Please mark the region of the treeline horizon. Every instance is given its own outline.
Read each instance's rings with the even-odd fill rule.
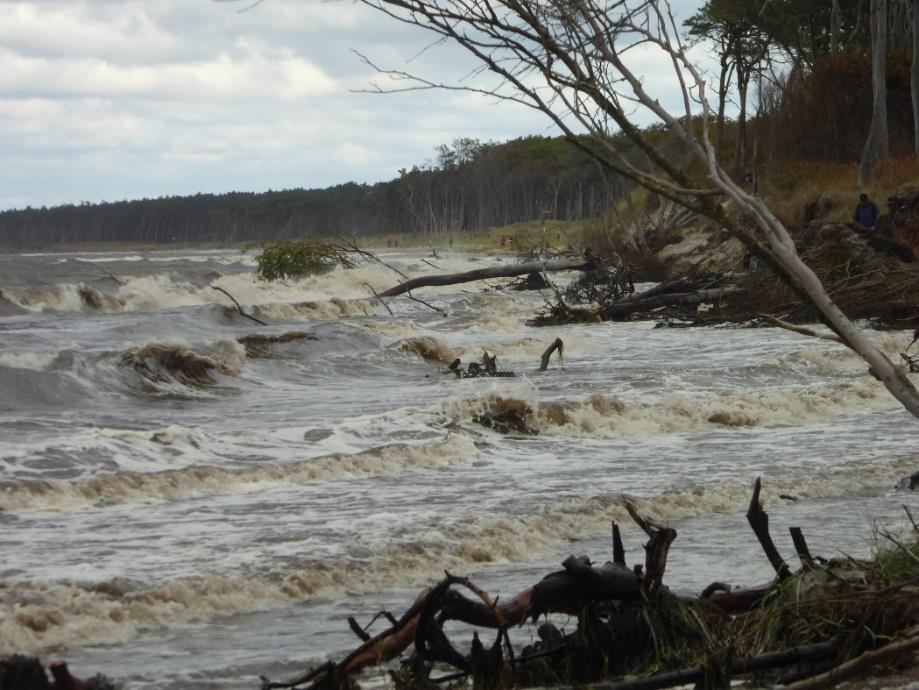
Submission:
[[[593,159],[561,137],[527,136],[501,143],[465,138],[437,147],[434,163],[401,170],[393,180],[371,184],[350,182],[319,189],[300,188],[259,192],[202,193],[110,202],[69,204],[47,207],[0,211],[0,246],[20,249],[88,243],[175,243],[230,244],[312,237],[361,236],[395,233],[464,233],[541,218],[556,220],[581,220],[601,215],[632,186],[625,181],[605,173]]]
[[[86,203],[0,212],[0,247],[21,249],[87,243],[172,243],[227,244],[350,235],[469,233],[534,220],[577,221],[607,215],[634,185],[597,162],[601,148],[612,145],[623,151],[637,169],[652,163],[621,135],[566,140],[562,137],[528,136],[500,143],[461,138],[437,148],[435,162],[401,170],[393,180],[371,184],[352,182],[325,188],[178,196],[94,204]],[[760,9],[738,0],[709,0],[684,24],[690,41],[707,41],[719,59],[716,116],[713,131],[718,159],[737,180],[760,176],[788,161],[859,162],[874,118],[873,82],[874,72],[870,5],[862,0],[777,0]],[[912,103],[912,82],[919,84],[919,69],[911,65],[912,56],[919,54],[919,36],[910,33],[908,0],[891,0],[886,25],[873,34],[886,36],[883,82],[886,86],[883,156],[919,155],[919,99]],[[643,136],[667,158],[689,165],[686,152],[664,127],[645,128]],[[727,102],[737,105],[736,119],[725,115]]]

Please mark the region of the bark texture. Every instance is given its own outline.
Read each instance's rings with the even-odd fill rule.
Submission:
[[[887,110],[886,67],[887,39],[887,0],[871,0],[871,22],[873,105],[871,127],[862,154],[858,182],[861,187],[870,182],[877,164],[887,159],[890,153]]]

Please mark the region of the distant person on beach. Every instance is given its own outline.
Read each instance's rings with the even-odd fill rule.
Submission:
[[[879,207],[872,201],[871,201],[866,193],[862,193],[859,197],[859,202],[854,211],[853,218],[854,222],[867,228],[873,228],[879,216]]]

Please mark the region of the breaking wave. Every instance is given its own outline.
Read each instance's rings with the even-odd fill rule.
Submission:
[[[0,317],[12,316],[24,314],[28,311],[19,304],[16,303],[7,298],[1,291],[0,294]]]
[[[267,316],[277,313],[277,318],[305,318],[337,318],[343,315],[376,313],[380,305],[374,302],[368,283],[383,289],[393,282],[389,271],[378,266],[367,266],[355,269],[337,269],[326,274],[301,279],[265,282],[255,280],[254,273],[226,275],[214,274],[212,283],[196,282],[170,272],[144,276],[123,276],[98,282],[104,289],[82,283],[68,283],[46,288],[29,290],[4,289],[0,304],[0,314],[48,310],[69,312],[92,311],[110,312],[129,311],[146,311],[212,304],[228,305],[228,298],[210,285],[217,286],[227,291],[244,306],[262,308]]]
[[[342,317],[357,316],[367,316],[376,314],[379,308],[378,304],[362,299],[347,301],[340,298],[334,297],[330,299],[319,301],[307,301],[291,303],[275,303],[258,305],[252,309],[256,315],[266,318],[281,321],[314,320],[334,320]]]
[[[118,473],[75,482],[53,481],[20,481],[0,490],[0,510],[8,511],[39,510],[76,510],[101,504],[108,505],[150,501],[163,502],[194,496],[256,490],[269,483],[301,483],[355,477],[365,477],[394,474],[414,468],[443,468],[478,457],[476,448],[467,438],[453,434],[442,442],[416,445],[394,444],[354,454],[338,454],[285,464],[260,464],[256,467],[230,468],[207,465],[198,465],[152,473]],[[167,444],[169,437],[156,437],[166,432],[154,432],[153,441]]]
[[[508,413],[520,417],[532,429],[542,433],[596,437],[638,437],[658,434],[683,433],[715,428],[796,426],[859,412],[887,410],[897,407],[895,402],[880,383],[866,379],[809,389],[773,388],[757,392],[699,396],[680,394],[665,395],[655,402],[634,402],[597,393],[582,401],[536,401],[490,392],[474,399],[445,401],[441,410],[454,421],[463,421],[486,414]]]
[[[408,585],[439,576],[444,569],[466,573],[488,562],[524,562],[557,549],[563,543],[598,534],[608,529],[610,519],[628,524],[625,502],[630,499],[641,512],[666,522],[733,510],[739,514],[749,502],[750,488],[746,483],[691,486],[653,496],[631,497],[621,494],[598,495],[580,500],[561,500],[516,517],[507,515],[455,518],[416,534],[397,537],[382,552],[369,557],[293,561],[273,570],[180,577],[156,584],[120,579],[92,583],[58,582],[51,583],[0,581],[0,648],[33,653],[74,644],[112,643],[127,640],[144,630],[162,628],[223,615],[269,609],[322,596],[364,592],[399,584]],[[893,463],[863,463],[795,480],[767,479],[763,495],[766,504],[791,491],[799,498],[820,498],[860,492],[891,482],[914,466],[914,458]]]
[[[272,356],[272,347],[293,342],[315,340],[319,339],[314,334],[300,331],[293,331],[274,335],[262,334],[253,334],[235,338],[245,348],[246,356],[250,358],[267,358]]]
[[[417,337],[403,340],[397,343],[397,347],[404,351],[413,353],[418,355],[424,359],[445,364],[450,364],[455,358],[455,352],[444,343],[432,337]]]
[[[199,354],[182,345],[151,344],[141,347],[132,348],[122,353],[118,359],[119,365],[136,373],[145,384],[150,384],[154,389],[159,390],[159,384],[168,384],[176,382],[186,386],[195,387],[209,386],[216,384],[215,374],[219,373],[226,376],[234,377],[240,374],[244,366],[246,351],[244,345],[236,341],[217,341],[208,354]]]

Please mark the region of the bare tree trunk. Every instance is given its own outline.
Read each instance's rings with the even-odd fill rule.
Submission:
[[[711,114],[706,94],[706,81],[671,31],[675,24],[667,1],[645,0],[626,14],[606,11],[595,4],[554,0],[495,0],[502,12],[493,11],[491,3],[457,0],[442,8],[435,0],[361,0],[385,12],[407,12],[403,20],[422,26],[470,51],[489,70],[503,78],[504,87],[492,92],[499,97],[524,103],[546,114],[564,133],[568,140],[609,168],[665,198],[719,222],[767,263],[796,293],[813,305],[842,341],[865,360],[871,371],[909,412],[919,419],[919,393],[902,371],[848,319],[829,296],[817,276],[797,254],[795,244],[787,229],[762,199],[747,192],[718,164],[710,137]],[[647,83],[627,66],[629,51],[642,49],[651,43],[670,58],[681,86],[683,106],[677,116],[664,107],[657,95],[646,91]],[[620,105],[620,96],[649,109],[692,154],[707,165],[708,181],[679,168],[638,129]],[[871,0],[877,9],[875,43],[876,86],[881,92],[875,103],[885,106],[886,0]],[[616,147],[610,129],[613,124],[656,164],[660,174],[640,169]],[[756,229],[734,222],[713,198],[719,192],[725,194],[753,219]],[[693,119],[693,102],[702,105],[702,139],[684,124]],[[531,74],[530,68],[544,79],[546,92],[522,79],[521,74]],[[886,156],[886,106],[877,120],[883,127],[881,141]],[[546,4],[560,16],[560,21],[544,21]],[[576,124],[572,124],[554,108],[559,103]],[[586,129],[595,147],[586,143],[580,128]],[[743,71],[746,83],[757,62]],[[412,286],[400,285],[390,293],[399,294]],[[472,38],[487,34],[487,40]],[[427,88],[431,83],[416,80]]]
[[[871,0],[871,23],[873,106],[871,126],[862,154],[858,180],[858,185],[863,186],[870,182],[876,165],[889,157],[889,137],[887,117],[886,63],[887,43],[887,0]]]
[[[914,153],[919,155],[919,0],[913,0],[911,9],[912,11],[912,54],[911,77],[911,87],[912,109],[914,129]]]
[[[594,259],[586,256],[579,257],[554,259],[544,262],[534,262],[502,265],[478,269],[461,273],[421,276],[407,280],[383,292],[379,293],[379,297],[390,297],[399,295],[421,287],[436,286],[445,286],[493,278],[511,277],[533,273],[549,272],[571,270],[590,270],[596,267]]]
[[[725,112],[727,97],[727,92],[730,84],[732,73],[734,68],[733,63],[729,62],[726,51],[722,53],[721,62],[721,68],[719,78],[718,103],[718,108],[716,126],[716,139],[715,146],[717,159],[720,163],[723,146],[725,116]]]
[[[737,137],[735,153],[735,161],[738,165],[746,163],[747,145],[747,120],[746,116],[747,108],[747,95],[750,76],[749,71],[743,70],[738,66],[737,70],[737,74],[739,105],[739,112],[737,124]]]
[[[833,0],[830,21],[830,30],[831,40],[830,53],[836,55],[839,51],[839,39],[841,27],[841,9],[838,0]]]

